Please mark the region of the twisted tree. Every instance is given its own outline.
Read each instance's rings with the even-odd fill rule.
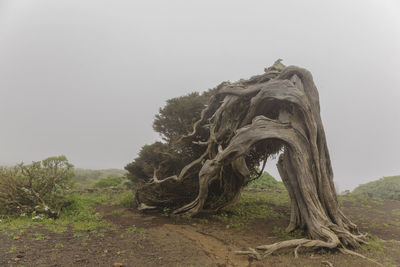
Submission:
[[[338,248],[345,252],[350,252],[347,248],[356,247],[365,242],[365,235],[361,235],[355,225],[340,211],[333,181],[333,173],[323,126],[320,115],[319,95],[310,71],[294,66],[285,67],[278,59],[273,66],[265,69],[266,73],[233,83],[225,82],[209,92],[210,98],[209,102],[202,111],[189,134],[176,136],[167,140],[162,150],[151,150],[159,155],[157,163],[152,165],[153,169],[152,177],[135,192],[140,209],[169,208],[176,214],[192,216],[204,210],[215,211],[233,205],[240,195],[241,190],[249,181],[252,174],[256,174],[261,163],[273,155],[281,153],[277,166],[282,179],[288,191],[291,202],[291,215],[288,230],[303,229],[308,238],[285,241],[271,245],[259,246],[258,249],[271,253],[284,247],[294,247],[296,252],[299,247],[318,248]],[[248,254],[257,253],[252,249]]]

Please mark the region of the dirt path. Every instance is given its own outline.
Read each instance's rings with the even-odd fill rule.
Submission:
[[[70,229],[62,233],[56,233],[40,227],[31,227],[22,232],[14,231],[0,232],[0,266],[112,266],[116,263],[120,263],[124,266],[169,266],[173,267],[234,266],[248,266],[252,267],[271,266],[326,266],[323,262],[328,261],[335,266],[375,266],[374,264],[356,257],[325,251],[310,252],[300,251],[299,258],[295,259],[292,251],[288,250],[265,258],[261,261],[254,261],[244,256],[236,255],[234,251],[283,240],[272,231],[277,227],[285,227],[288,222],[288,216],[255,220],[249,228],[234,229],[227,224],[208,216],[198,219],[185,219],[154,214],[142,214],[137,211],[117,206],[103,205],[96,209],[109,224],[106,228],[90,231],[74,231]],[[370,201],[349,199],[343,202],[344,210],[355,223],[359,224],[362,231],[368,231],[373,235],[386,240],[394,240],[386,242],[375,240],[358,252],[375,259],[387,266],[400,266],[400,201]]]
[[[115,207],[111,206],[103,206],[98,208],[98,211],[103,214],[104,218],[110,221],[114,224],[128,229],[133,225],[139,229],[143,228],[147,236],[150,236],[160,244],[167,245],[171,248],[172,247],[184,257],[190,258],[194,255],[184,255],[189,252],[191,247],[196,248],[199,256],[193,264],[195,266],[249,266],[250,262],[246,257],[238,256],[233,252],[241,249],[230,240],[225,238],[225,234],[221,234],[221,228],[217,224],[205,225],[197,223],[191,220],[141,214],[131,210],[123,208],[118,208],[122,215],[118,216],[113,215],[113,210],[115,214]],[[170,257],[165,255],[163,257]],[[187,244],[184,246],[181,244]]]

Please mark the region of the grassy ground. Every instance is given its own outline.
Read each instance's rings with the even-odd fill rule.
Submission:
[[[298,232],[289,234],[284,230],[288,223],[289,215],[289,200],[285,190],[253,190],[244,192],[239,203],[228,210],[215,214],[203,214],[195,218],[187,219],[169,215],[165,212],[160,214],[141,214],[134,209],[133,195],[129,191],[78,193],[69,196],[73,204],[64,210],[60,218],[56,220],[26,216],[15,218],[2,218],[0,225],[0,266],[112,266],[116,263],[126,266],[314,266],[325,266],[323,262],[328,260],[335,266],[374,266],[374,264],[353,256],[343,255],[333,251],[300,251],[300,257],[295,259],[291,250],[283,251],[265,258],[261,261],[254,261],[244,256],[235,255],[234,251],[271,243],[287,239],[299,238],[304,233]],[[370,242],[357,251],[387,266],[400,266],[400,201],[370,198],[350,194],[339,198],[344,211],[360,228],[362,232],[370,232]]]
[[[377,197],[381,198],[386,199],[400,200],[400,176],[393,176],[389,177],[384,177],[378,180],[374,181],[364,184],[360,185],[352,191],[355,194],[362,195],[366,195],[372,197]]]

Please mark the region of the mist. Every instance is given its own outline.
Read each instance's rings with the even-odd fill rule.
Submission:
[[[311,71],[320,94],[321,112],[335,175],[334,180],[339,190],[352,189],[359,184],[387,176],[400,174],[400,125],[399,121],[400,77],[398,73],[400,58],[400,3],[394,0],[380,1],[287,1],[271,2],[249,1],[56,1],[0,0],[0,164],[10,165],[23,161],[27,163],[55,155],[65,155],[76,167],[96,169],[121,168],[134,159],[142,146],[161,139],[151,128],[154,116],[167,99],[214,87],[223,81],[234,81],[261,73],[277,59],[282,58],[284,64],[304,67]],[[273,161],[268,166],[268,171],[278,177]]]

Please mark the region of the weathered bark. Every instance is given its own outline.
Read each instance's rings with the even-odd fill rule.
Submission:
[[[234,83],[222,83],[217,89],[208,106],[204,109],[200,120],[194,124],[193,132],[183,138],[191,141],[196,144],[204,146],[204,154],[183,169],[179,175],[160,179],[154,177],[151,182],[137,191],[137,200],[144,208],[165,207],[172,208],[176,214],[192,216],[203,210],[217,210],[230,205],[236,201],[242,188],[250,180],[250,175],[261,161],[282,151],[277,166],[291,199],[291,215],[288,230],[302,229],[308,234],[306,238],[257,247],[270,253],[284,247],[296,247],[308,247],[343,248],[356,247],[365,240],[364,235],[360,235],[356,226],[340,211],[333,181],[333,173],[323,126],[320,115],[319,95],[310,72],[304,69],[293,66],[286,67],[278,61],[273,66],[267,69],[265,74]],[[208,140],[197,140],[196,133],[201,127],[207,127],[209,131]]]

